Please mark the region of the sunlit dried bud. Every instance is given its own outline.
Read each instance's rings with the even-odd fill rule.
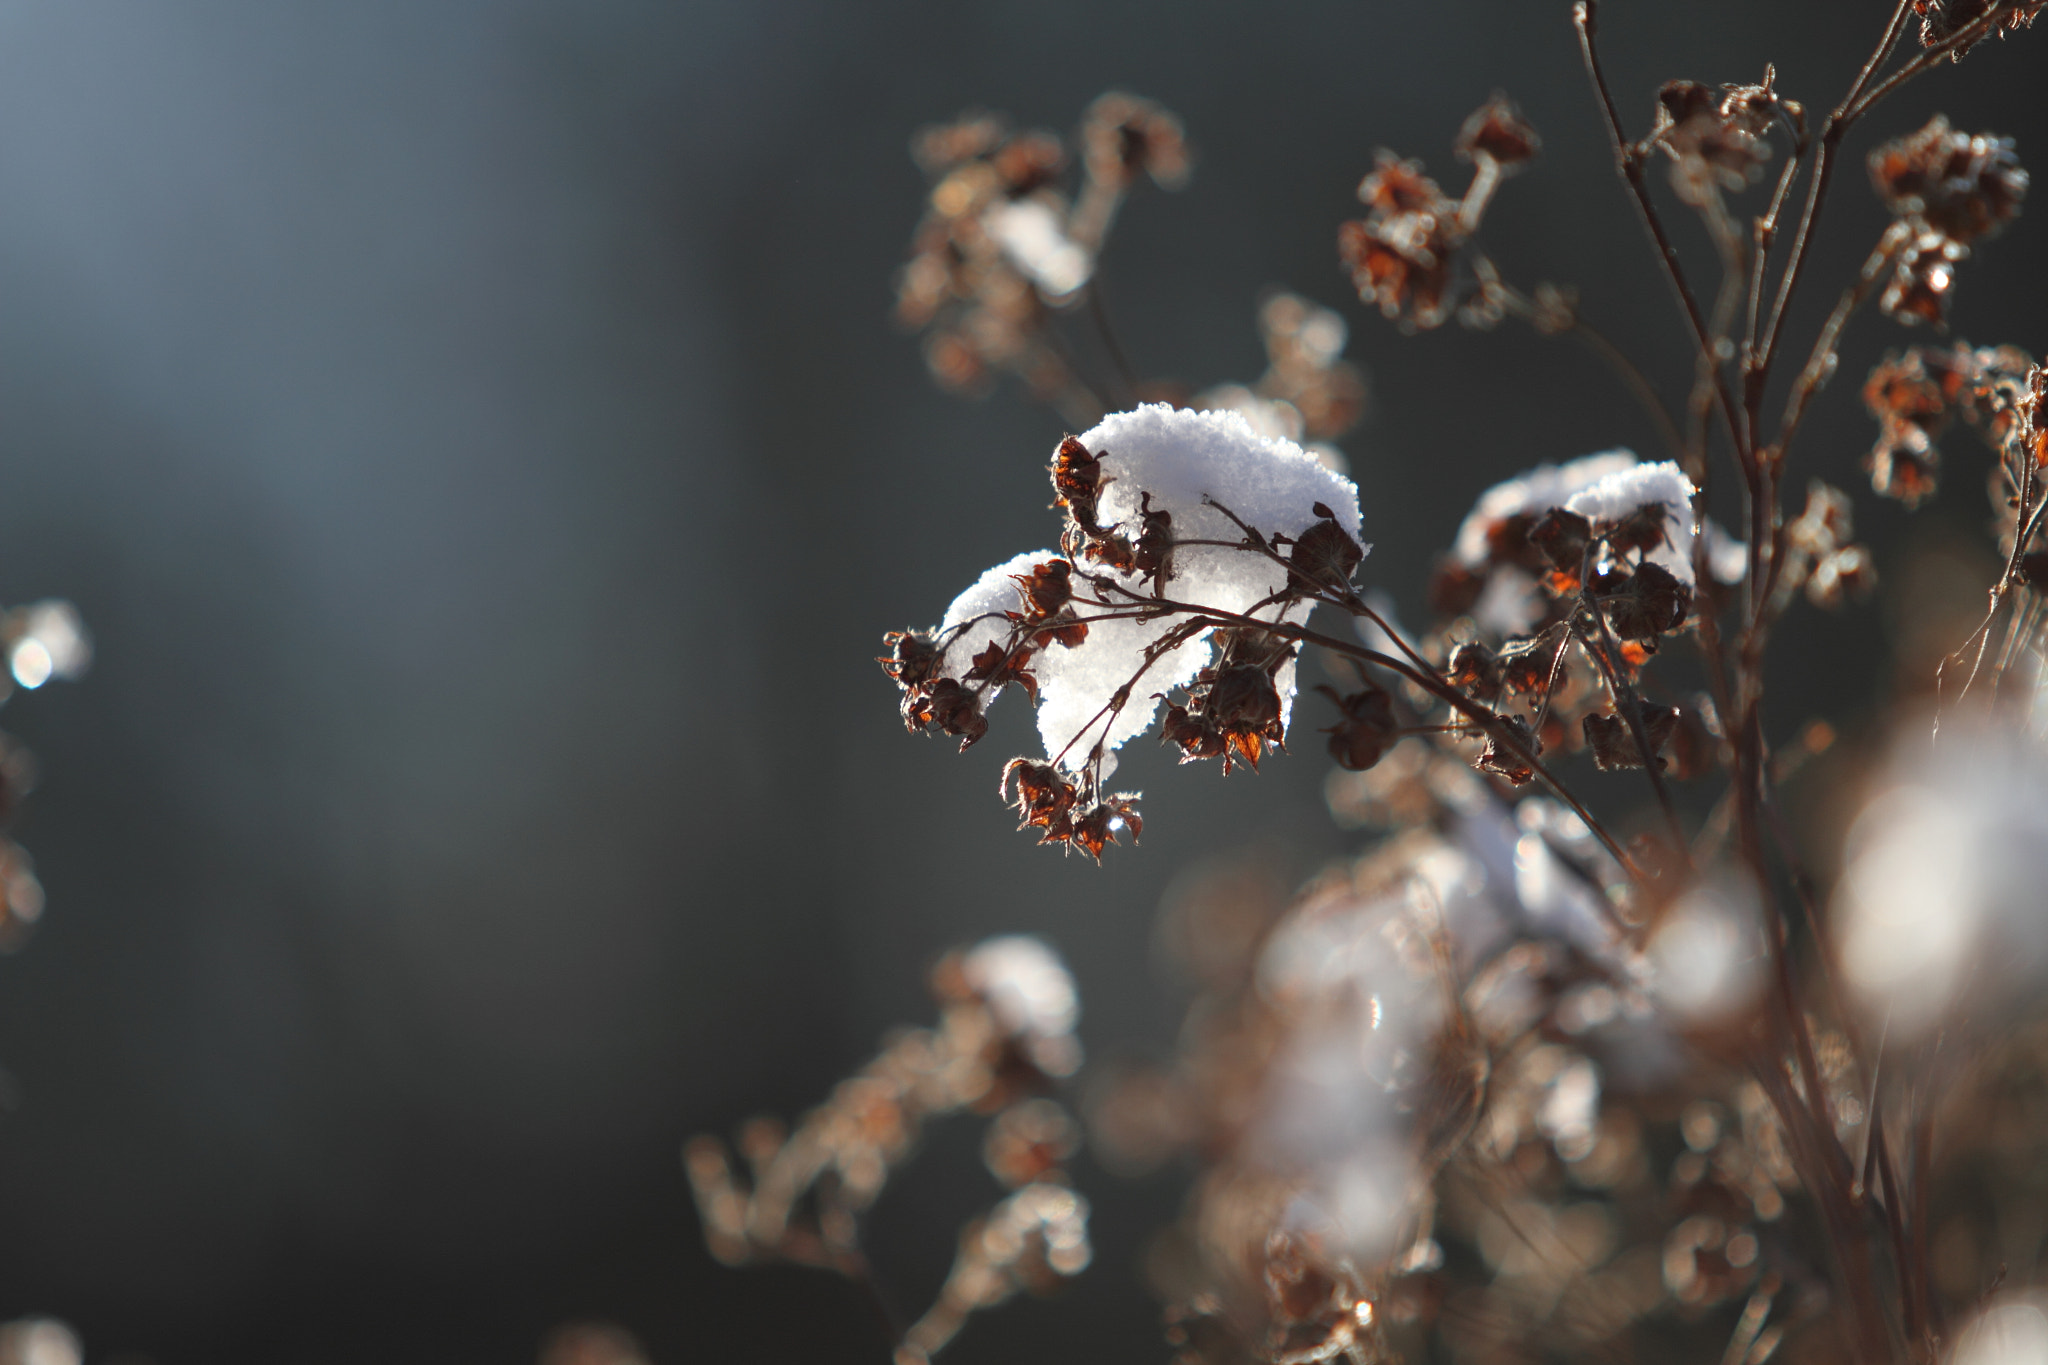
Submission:
[[[1011,197],[1020,197],[1056,181],[1065,164],[1065,154],[1057,136],[1044,132],[1029,132],[1010,138],[990,157],[990,163]]]
[[[1924,322],[1937,327],[1944,325],[1946,304],[1954,284],[1955,264],[1968,255],[1968,247],[1937,233],[1923,234],[1900,258],[1893,275],[1880,298],[1880,309],[1902,323]]]
[[[1062,1106],[1048,1099],[1035,1098],[1016,1103],[1003,1110],[991,1124],[984,1142],[984,1159],[991,1173],[1006,1187],[1014,1188],[1042,1180],[1062,1181],[1061,1166],[1080,1149],[1080,1128]]]
[[[1929,372],[1927,351],[1920,347],[1902,352],[1889,352],[1871,371],[1862,394],[1867,411],[1880,420],[1910,421],[1927,429],[1932,436],[1945,421],[1949,405],[1958,400],[1960,389],[1972,379],[1959,365],[1946,365],[1939,378]]]
[[[1655,122],[1648,141],[1663,148],[1672,159],[1672,185],[1682,199],[1691,205],[1703,205],[1723,191],[1738,191],[1756,179],[1771,150],[1765,135],[1781,102],[1772,93],[1770,72],[1762,85],[1715,88],[1689,81],[1670,81],[1659,90]]]
[[[1099,862],[1103,850],[1108,844],[1118,842],[1118,833],[1127,830],[1134,845],[1142,832],[1143,822],[1136,808],[1138,793],[1118,793],[1097,804],[1075,820],[1070,838],[1073,845],[1081,848]]]
[[[1981,19],[1992,10],[1995,0],[1913,0],[1912,10],[1922,17],[1920,40],[1923,47],[1933,48],[1947,41],[1956,34]],[[1980,35],[1952,50],[1952,54],[1957,61],[1982,37],[1996,31],[2000,36],[2030,25],[2043,8],[2042,0],[2028,0],[2014,6],[2010,12],[1990,26]]]
[[[1502,684],[1501,672],[1494,652],[1481,641],[1466,641],[1456,646],[1450,653],[1446,669],[1446,681],[1478,697],[1490,698],[1498,695]]]
[[[1363,301],[1377,304],[1383,314],[1410,330],[1435,328],[1449,319],[1456,305],[1452,295],[1453,257],[1461,242],[1456,206],[1429,177],[1422,174],[1420,162],[1404,161],[1383,150],[1378,155],[1376,169],[1359,185],[1359,197],[1372,211],[1367,219],[1340,225],[1339,252]]]
[[[1461,159],[1470,160],[1482,155],[1490,158],[1502,169],[1518,168],[1538,154],[1542,140],[1517,107],[1505,94],[1497,92],[1487,102],[1467,118],[1453,147]]]
[[[1285,736],[1281,724],[1281,702],[1271,673],[1263,666],[1242,664],[1213,670],[1214,677],[1202,685],[1204,711],[1224,736],[1229,749],[1256,770],[1265,743],[1280,744]],[[1228,752],[1225,757],[1226,773],[1231,762]]]
[[[992,692],[1012,683],[1022,686],[1035,702],[1038,694],[1037,679],[1027,666],[1033,653],[1031,646],[1021,643],[1006,647],[1002,642],[993,641],[973,657],[972,665],[962,674],[965,682],[987,684]]]
[[[1100,479],[1100,461],[1076,436],[1065,436],[1057,448],[1051,467],[1051,476],[1056,495],[1056,505],[1066,509],[1077,524],[1085,530],[1096,530],[1096,505]]]
[[[1177,745],[1182,750],[1181,763],[1223,756],[1226,750],[1226,741],[1220,730],[1203,714],[1192,713],[1182,705],[1172,704],[1166,710],[1161,726],[1161,742]]]
[[[985,735],[989,726],[975,694],[960,681],[950,678],[938,678],[923,696],[923,707],[913,713],[910,703],[917,693],[906,694],[904,714],[907,726],[914,730],[928,724],[937,726],[943,734],[962,738],[962,752]]]
[[[1048,829],[1047,842],[1058,837],[1049,831],[1063,828],[1077,798],[1076,785],[1053,765],[1019,757],[1005,766],[999,785],[999,795],[1020,814],[1020,829],[1037,827]],[[1013,782],[1017,791],[1014,800],[1009,796]]]
[[[1189,165],[1184,132],[1180,119],[1155,102],[1122,92],[1109,92],[1090,104],[1080,132],[1089,176],[1095,180],[1120,187],[1129,184],[1141,171],[1165,189],[1177,189],[1187,181]]]
[[[1447,217],[1454,207],[1434,180],[1423,174],[1421,161],[1400,159],[1391,152],[1383,149],[1376,153],[1376,168],[1362,181],[1357,192],[1359,199],[1374,211],[1390,215],[1416,213]]]
[[[1501,686],[1510,694],[1527,695],[1539,694],[1545,690],[1558,653],[1556,646],[1538,637],[1508,641],[1496,656]]]
[[[1931,441],[1922,427],[1909,423],[1886,423],[1881,429],[1877,442],[1865,460],[1875,492],[1894,499],[1914,508],[1936,491],[1940,466],[1940,451]]]
[[[1489,730],[1486,745],[1475,766],[1504,779],[1514,786],[1524,785],[1532,779],[1535,771],[1516,749],[1503,744],[1499,735]],[[1519,716],[1507,715],[1499,718],[1497,724],[1512,734],[1520,743],[1521,749],[1533,753],[1539,746],[1528,722]]]
[[[1576,589],[1587,550],[1594,533],[1593,525],[1586,517],[1562,508],[1552,508],[1527,527],[1526,536],[1527,543],[1545,558],[1553,571],[1553,588],[1562,592]]]
[[[1657,562],[1647,560],[1617,582],[1613,582],[1600,593],[1599,600],[1616,634],[1625,641],[1643,641],[1680,628],[1691,611],[1691,590]]]
[[[1365,771],[1374,767],[1397,738],[1391,695],[1378,687],[1369,687],[1356,693],[1340,695],[1327,685],[1317,688],[1337,705],[1341,714],[1338,724],[1327,729],[1329,753],[1339,766],[1351,771]]]
[[[1338,524],[1331,509],[1319,502],[1310,509],[1320,519],[1294,540],[1288,556],[1293,569],[1289,579],[1295,590],[1307,594],[1323,588],[1348,589],[1353,574],[1364,560],[1364,551],[1357,541]]]
[[[1411,330],[1436,328],[1449,319],[1453,310],[1451,256],[1454,248],[1438,219],[1429,214],[1402,214],[1380,221],[1348,221],[1340,225],[1339,254],[1362,301],[1377,305],[1383,315]]]
[[[1015,575],[1023,591],[1030,611],[1021,618],[1030,622],[1050,619],[1069,603],[1072,597],[1071,575],[1073,567],[1064,559],[1054,559],[1034,566],[1029,575]]]
[[[1866,598],[1876,588],[1877,576],[1874,561],[1866,547],[1850,545],[1817,561],[1807,582],[1805,591],[1810,601],[1826,609],[1837,609],[1850,599]]]
[[[1618,553],[1646,554],[1670,543],[1668,526],[1670,517],[1669,507],[1660,502],[1643,503],[1618,518],[1600,520],[1592,525],[1593,533]]]
[[[1871,153],[1869,163],[1873,184],[1889,210],[1898,217],[1915,217],[1936,232],[1964,245],[1992,234],[2017,214],[2030,182],[2027,172],[2019,164],[2010,138],[1966,134],[1951,127],[1945,116],[1937,114],[1920,131],[1885,144]]]
[[[884,642],[891,652],[877,659],[886,674],[904,688],[919,686],[933,677],[942,656],[929,632],[910,630],[886,633]]]
[[[1600,771],[1644,768],[1643,750],[1637,743],[1633,730],[1621,714],[1587,714],[1582,723],[1585,741]],[[1679,708],[1659,705],[1638,698],[1638,714],[1650,754],[1658,771],[1665,769],[1665,760],[1656,757],[1670,740],[1677,727],[1680,716]]]

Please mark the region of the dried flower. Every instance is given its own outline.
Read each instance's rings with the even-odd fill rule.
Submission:
[[[1621,714],[1586,714],[1582,722],[1586,743],[1600,771],[1644,768],[1643,751],[1638,745],[1633,730]],[[1680,718],[1680,709],[1638,700],[1637,712],[1655,767],[1662,772],[1666,761],[1656,757],[1671,739]]]
[[[1502,92],[1497,92],[1465,121],[1454,144],[1454,150],[1460,158],[1469,161],[1483,156],[1491,159],[1503,170],[1518,169],[1537,155],[1542,147],[1540,137],[1515,104]]]
[[[1398,321],[1405,331],[1434,329],[1449,319],[1457,304],[1452,289],[1455,253],[1462,241],[1456,222],[1456,207],[1420,169],[1420,163],[1400,160],[1382,151],[1376,169],[1360,185],[1359,196],[1373,211],[1367,219],[1347,221],[1339,227],[1339,255],[1362,301],[1376,304],[1384,316]]]
[[[1996,1030],[2003,1012],[2037,996],[2048,973],[2048,922],[2040,914],[2040,888],[2048,878],[2048,757],[2036,744],[1981,722],[1945,723],[1938,748],[1908,743],[1895,758],[1886,788],[1864,809],[1849,837],[1834,909],[1846,981],[1871,1020],[1888,1019],[1893,1038],[1911,1039],[1943,1026]]]
[[[1704,208],[1724,191],[1737,191],[1756,181],[1771,151],[1766,134],[1781,113],[1797,122],[1802,113],[1798,104],[1774,94],[1774,73],[1768,68],[1760,85],[1732,85],[1715,88],[1689,81],[1670,81],[1659,90],[1654,125],[1647,142],[1663,149],[1672,160],[1672,187],[1686,203]]]
[[[912,729],[929,724],[971,743],[986,731],[985,702],[1013,680],[1034,698],[1049,763],[1018,760],[1004,772],[1026,826],[1044,829],[1043,839],[1097,854],[1124,830],[1135,837],[1141,826],[1132,794],[1107,795],[1101,788],[1119,745],[1150,727],[1162,697],[1180,687],[1187,700],[1171,704],[1162,737],[1190,758],[1216,756],[1255,765],[1267,747],[1283,744],[1294,692],[1295,651],[1284,638],[1250,624],[1219,624],[1205,612],[1279,625],[1303,622],[1320,594],[1350,592],[1349,576],[1362,559],[1356,488],[1290,443],[1261,437],[1235,413],[1202,413],[1149,404],[1061,442],[1051,466],[1055,495],[1067,518],[1063,553],[1038,552],[997,565],[954,601],[935,632],[891,634],[883,668],[905,689],[904,715]]]
[[[1947,41],[1957,33],[1991,13],[1998,0],[1913,0],[1912,10],[1922,17],[1920,40],[1924,48],[1933,48]],[[2042,0],[2024,0],[2014,5],[1979,37],[1953,50],[1954,59],[1958,60],[1983,36],[1996,32],[2000,37],[2030,25],[2043,8]]]
[[[2017,215],[2030,181],[2027,172],[2019,164],[2012,139],[1983,134],[1970,135],[1952,128],[1945,116],[1937,114],[1920,131],[1882,145],[1869,155],[1871,181],[1890,212],[1898,217],[1916,219],[1934,232],[1966,245],[1991,235]]]

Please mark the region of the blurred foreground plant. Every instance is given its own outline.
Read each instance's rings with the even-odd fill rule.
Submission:
[[[1886,356],[1863,391],[1880,431],[1867,463],[1875,493],[1915,506],[1939,491],[1940,439],[1958,421],[1989,445],[1997,573],[1982,618],[1930,679],[1935,716],[1902,719],[1830,889],[1810,873],[1787,820],[1782,784],[1837,741],[1826,723],[1766,728],[1769,640],[1800,602],[1832,611],[1870,592],[1876,573],[1845,492],[1794,472],[1794,444],[1850,318],[1868,301],[1901,325],[1941,328],[1957,282],[2019,211],[2029,185],[2010,140],[1933,120],[1869,153],[1870,182],[1891,218],[1793,371],[1785,332],[1850,131],[1916,76],[2033,22],[2040,0],[1898,0],[1850,87],[1816,125],[1767,68],[1756,83],[1667,82],[1632,139],[1604,79],[1593,2],[1570,11],[1619,176],[1677,304],[1695,379],[1675,408],[1578,311],[1573,289],[1508,282],[1476,237],[1508,178],[1530,170],[1542,140],[1505,95],[1475,111],[1454,142],[1473,174],[1454,198],[1415,161],[1380,152],[1338,250],[1361,299],[1407,332],[1519,320],[1599,352],[1669,445],[1654,462],[1621,449],[1536,467],[1482,492],[1429,579],[1432,628],[1411,636],[1358,581],[1374,519],[1329,446],[1363,408],[1338,316],[1290,294],[1261,310],[1273,370],[1255,384],[1194,392],[1134,373],[1101,304],[1099,262],[1110,209],[1140,171],[1174,184],[1188,161],[1177,121],[1144,100],[1107,95],[1088,114],[1083,189],[1060,196],[1061,146],[979,114],[918,139],[935,191],[901,295],[941,381],[965,388],[1007,368],[1079,426],[1051,455],[1058,546],[1006,559],[955,598],[936,628],[890,633],[883,658],[907,726],[977,743],[992,699],[1013,687],[1035,703],[1044,755],[1009,759],[998,787],[1037,839],[1094,856],[1142,831],[1138,794],[1107,788],[1123,744],[1153,728],[1182,761],[1255,768],[1287,740],[1306,654],[1327,671],[1332,813],[1380,837],[1281,904],[1216,889],[1182,898],[1171,931],[1201,989],[1172,1062],[1100,1087],[1090,1134],[1110,1163],[1143,1168],[1180,1155],[1198,1171],[1184,1217],[1150,1259],[1182,1361],[1651,1359],[1978,1362],[2048,1359],[2048,1317],[2034,1280],[2048,1236],[2047,1113],[2048,811],[2048,373],[2018,347],[1922,346]],[[865,1276],[852,1225],[929,1116],[1012,1104],[987,1051],[994,996],[942,984],[942,1029],[903,1037],[790,1136],[750,1129],[750,1188],[700,1139],[689,1159],[713,1248],[726,1259],[795,1258]],[[939,1309],[897,1337],[906,1360],[942,1345],[963,1312],[1018,1281],[1016,1255],[1059,1272],[1051,1223],[1010,1212],[974,1226]],[[1704,297],[1671,240],[1650,167],[1715,243],[1719,286]],[[1085,313],[1110,370],[1091,376],[1063,327]],[[987,1081],[941,1083],[968,1056]],[[1717,490],[1737,532],[1705,515]]]

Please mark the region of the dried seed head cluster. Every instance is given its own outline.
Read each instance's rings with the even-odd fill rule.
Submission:
[[[1109,793],[1103,786],[1123,742],[1149,729],[1165,701],[1163,737],[1187,758],[1217,757],[1254,766],[1267,748],[1283,743],[1295,690],[1298,628],[1318,601],[1351,594],[1350,576],[1363,559],[1356,488],[1290,442],[1261,435],[1236,412],[1200,412],[1150,405],[1111,417],[1055,449],[1050,473],[1057,506],[1065,513],[1060,550],[1025,554],[991,570],[953,602],[937,630],[890,635],[883,669],[904,689],[903,714],[912,730],[930,726],[970,744],[986,732],[985,705],[1007,682],[1017,681],[1035,701],[1047,760],[1016,759],[1003,770],[1002,793],[1041,839],[1099,856],[1106,844],[1140,829],[1135,793]]]
[[[980,392],[996,373],[1014,373],[1037,396],[1069,412],[1086,412],[1093,400],[1053,335],[1053,313],[1077,300],[1088,286],[1120,204],[1141,175],[1168,189],[1186,182],[1190,158],[1177,118],[1150,101],[1112,91],[1088,109],[1080,134],[1082,178],[1076,199],[1061,192],[1068,161],[1059,137],[1043,131],[1015,132],[999,116],[977,112],[920,133],[913,143],[914,156],[933,184],[924,218],[914,233],[911,258],[898,280],[897,317],[906,326],[926,332],[926,360],[939,383],[955,391]]]
[[[1645,142],[1663,151],[1671,161],[1671,184],[1682,201],[1696,208],[1718,206],[1722,193],[1742,190],[1759,179],[1771,153],[1768,132],[1781,122],[1803,138],[1804,112],[1798,102],[1782,98],[1775,90],[1775,73],[1768,68],[1760,84],[1712,87],[1690,81],[1669,81],[1659,91],[1652,130]]]
[[[1357,195],[1369,210],[1367,218],[1341,224],[1338,252],[1361,298],[1408,331],[1435,329],[1459,312],[1467,325],[1486,326],[1499,318],[1502,306],[1492,264],[1468,247],[1501,180],[1523,168],[1541,149],[1536,131],[1505,96],[1498,93],[1467,120],[1455,144],[1458,155],[1475,166],[1464,196],[1454,201],[1422,170],[1422,163],[1379,151],[1374,169],[1360,184]]]
[[[1943,323],[1957,264],[1969,256],[1973,243],[1992,236],[2017,215],[2029,183],[2028,173],[2019,164],[2010,138],[1966,134],[1952,128],[1945,117],[1936,114],[1920,131],[1877,148],[1868,159],[1873,185],[1895,219],[1896,265],[1879,302],[1883,312],[1903,322]]]
[[[2044,7],[2042,0],[2005,0],[1912,0],[1911,10],[1920,17],[1919,39],[1923,47],[1936,48],[1961,38],[1960,44],[1951,49],[1957,61],[1978,41],[1994,32],[2000,37],[2030,26]]]
[[[1800,425],[1861,305],[1939,326],[1960,261],[2014,221],[2028,182],[2009,141],[1932,122],[1869,160],[1891,222],[1819,331],[1775,427],[1763,411],[1843,139],[1870,109],[1936,62],[1897,53],[1915,10],[1940,55],[2025,25],[2042,5],[2004,0],[1903,2],[1816,138],[1769,68],[1757,85],[1664,84],[1648,134],[1630,139],[1600,64],[1596,0],[1578,0],[1572,17],[1618,171],[1683,311],[1693,365],[1684,411],[1582,317],[1566,287],[1512,288],[1474,239],[1497,185],[1537,155],[1537,134],[1501,96],[1470,117],[1454,144],[1474,175],[1455,200],[1416,163],[1381,152],[1339,246],[1362,298],[1409,331],[1517,317],[1602,353],[1656,422],[1673,458],[1647,462],[1621,449],[1530,470],[1483,492],[1428,585],[1436,620],[1414,635],[1354,579],[1366,565],[1357,489],[1292,441],[1335,436],[1363,397],[1336,315],[1284,294],[1260,313],[1271,367],[1258,384],[1110,414],[1053,451],[1059,546],[1000,563],[954,601],[937,628],[886,637],[907,724],[977,741],[992,697],[1013,683],[1034,701],[1045,755],[1011,759],[999,785],[1027,831],[1094,856],[1140,824],[1135,795],[1105,789],[1122,743],[1152,727],[1180,761],[1255,768],[1286,739],[1302,666],[1326,668],[1330,813],[1375,843],[1289,894],[1229,867],[1180,885],[1167,920],[1197,993],[1171,1059],[1092,1086],[1089,1137],[1108,1167],[1143,1170],[1178,1156],[1196,1170],[1183,1220],[1148,1254],[1180,1365],[1385,1365],[1403,1359],[1494,1365],[1591,1358],[2010,1365],[1988,1340],[2048,1343],[2048,1311],[1987,1296],[2048,1216],[2038,1186],[2048,946],[2039,911],[2048,710],[2048,372],[2016,348],[1923,347],[1885,356],[1862,394],[1880,429],[1869,467],[1877,492],[1915,505],[1936,491],[1944,433],[1959,420],[1992,446],[1993,541],[2003,562],[1981,623],[1929,678],[1938,722],[1876,776],[1833,883],[1797,826],[1843,803],[1787,783],[1843,780],[1869,741],[1817,717],[1782,738],[1764,721],[1771,636],[1800,604],[1848,611],[1877,581],[1848,493],[1815,479],[1797,516],[1782,504]],[[1026,1039],[1071,1037],[1060,991],[975,987],[963,964],[941,975],[941,997],[971,1021],[974,1090],[912,1105],[892,1063],[814,1115],[816,1132],[870,1133],[798,1162],[768,1140],[751,1194],[706,1164],[707,1222],[749,1255],[791,1186],[825,1210],[866,1199],[934,1104],[992,1111],[987,1163],[1013,1193],[969,1233],[940,1302],[902,1341],[899,1360],[921,1361],[974,1309],[1085,1262],[1084,1206],[1059,1175],[1077,1147],[1073,1121],[1035,1091],[1062,1066]],[[1180,131],[1143,105],[1105,101],[1082,140],[1093,183],[1115,187],[1173,158]],[[1657,160],[1711,235],[1724,283],[1700,293],[1644,173]],[[1724,198],[1761,180],[1776,147],[1780,174],[1760,216],[1740,223]],[[1744,515],[1739,539],[1704,517],[1708,491]],[[1011,201],[1051,191],[1019,172]],[[2012,1073],[1983,1062],[1997,1037]]]
[[[1010,1189],[1045,1190],[1060,1186],[1072,1143],[1062,1136],[1063,1111],[1041,1094],[1078,1067],[1081,1055],[1073,1033],[1080,1009],[1072,978],[1052,950],[1034,938],[1008,935],[943,959],[933,973],[933,989],[944,1012],[937,1028],[905,1030],[788,1135],[772,1120],[758,1120],[744,1128],[738,1145],[751,1177],[737,1175],[722,1143],[711,1137],[695,1138],[685,1150],[685,1162],[713,1254],[729,1264],[776,1260],[823,1266],[859,1277],[866,1273],[857,1245],[857,1219],[877,1198],[892,1171],[911,1154],[926,1122],[964,1110],[993,1115],[988,1152],[991,1171]],[[1067,1205],[1062,1245],[1085,1252],[1085,1203]]]
[[[1865,461],[1875,492],[1915,507],[1937,490],[1942,457],[1936,440],[1957,416],[1999,453],[2038,465],[2048,458],[2048,444],[2042,441],[2035,391],[2041,371],[2026,353],[2009,346],[1975,349],[1961,341],[1948,348],[1919,347],[1887,354],[1870,372],[1863,393],[1864,406],[1879,423],[1879,437]]]

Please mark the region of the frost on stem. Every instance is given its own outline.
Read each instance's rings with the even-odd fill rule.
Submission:
[[[970,745],[986,732],[985,705],[1011,682],[1034,698],[1047,760],[1016,760],[1003,772],[1004,795],[1043,839],[1099,855],[1105,844],[1140,828],[1133,795],[1104,791],[1119,746],[1151,728],[1164,700],[1169,710],[1163,737],[1188,757],[1256,765],[1266,749],[1283,745],[1295,692],[1296,646],[1268,625],[1302,626],[1318,601],[1344,599],[1363,556],[1357,488],[1289,441],[1263,436],[1236,412],[1195,412],[1154,404],[1111,416],[1055,451],[1051,478],[1065,520],[1060,549],[1023,554],[990,570],[953,602],[935,631],[892,634],[883,667],[904,689],[903,713],[909,729],[935,728]]]

